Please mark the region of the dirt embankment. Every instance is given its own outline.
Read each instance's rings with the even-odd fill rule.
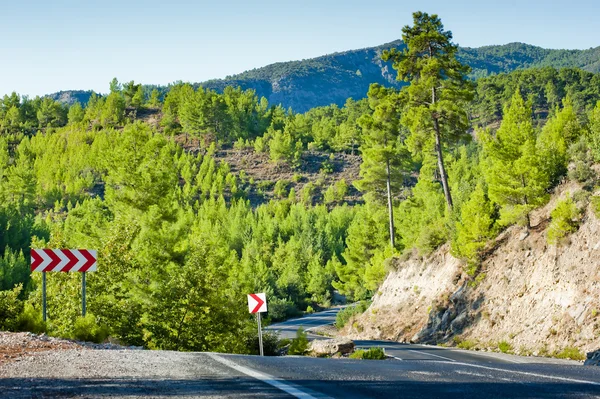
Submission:
[[[471,279],[463,272],[463,263],[450,255],[447,245],[425,258],[414,255],[405,260],[395,259],[395,270],[390,273],[375,297],[371,307],[345,330],[346,335],[355,338],[385,339],[455,345],[463,341],[463,346],[485,349],[498,349],[525,355],[555,355],[567,348],[576,348],[581,354],[600,348],[600,223],[588,205],[579,230],[559,245],[548,245],[546,238],[550,212],[555,206],[558,198],[579,189],[573,185],[559,189],[560,193],[545,207],[533,213],[531,230],[516,226],[507,229],[493,243],[476,279]]]

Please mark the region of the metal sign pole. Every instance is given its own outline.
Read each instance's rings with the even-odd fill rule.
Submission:
[[[82,316],[85,317],[86,313],[86,272],[82,272]]]
[[[47,318],[47,312],[46,291],[46,272],[42,272],[42,299],[43,321],[46,322]]]
[[[262,335],[261,322],[261,314],[259,311],[257,314],[258,328],[259,344],[260,356],[264,356],[263,349]]]

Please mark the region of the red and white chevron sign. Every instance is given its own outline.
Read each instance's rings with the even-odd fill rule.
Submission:
[[[248,305],[250,313],[258,313],[267,312],[267,308],[266,293],[258,293],[256,294],[248,294]]]
[[[44,272],[49,272],[54,271],[59,272],[88,272],[97,270],[97,251],[81,249],[77,250],[73,249],[31,249],[31,271]]]

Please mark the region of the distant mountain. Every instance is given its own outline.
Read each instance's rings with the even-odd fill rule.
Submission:
[[[298,112],[303,112],[313,107],[332,104],[342,105],[349,96],[357,99],[365,97],[370,83],[378,83],[389,86],[399,87],[405,83],[395,81],[396,73],[389,63],[384,62],[380,59],[382,50],[394,47],[401,48],[404,44],[399,40],[380,46],[331,54],[307,60],[276,63],[222,79],[207,81],[199,85],[220,91],[227,86],[239,86],[244,89],[251,88],[257,91],[257,95],[266,97],[271,104],[281,104]],[[458,59],[472,67],[472,79],[525,68],[548,66],[559,68],[564,67],[576,67],[592,72],[600,72],[600,47],[587,50],[553,50],[520,43],[512,43],[504,45],[475,48],[459,48]]]
[[[260,97],[264,96],[272,104],[281,104],[286,108],[290,107],[297,112],[304,112],[313,107],[332,104],[343,105],[347,98],[359,99],[365,97],[371,83],[377,83],[388,86],[401,87],[404,83],[396,80],[396,72],[391,65],[380,60],[382,51],[393,47],[402,48],[403,42],[398,40],[393,42],[374,47],[335,53],[311,59],[276,63],[221,79],[212,80],[196,84],[208,88],[221,91],[227,86],[240,87],[244,89],[254,89]],[[594,73],[600,72],[600,47],[587,50],[560,50],[548,49],[521,43],[511,43],[506,45],[488,46],[477,48],[459,48],[458,59],[472,67],[471,77],[475,79],[493,74],[508,72],[519,69],[548,66],[557,68],[568,67],[576,67]],[[85,105],[93,92],[72,90],[51,94],[52,98],[68,104],[78,101]],[[165,93],[170,87],[158,87],[161,94]],[[156,86],[147,86],[147,94]]]

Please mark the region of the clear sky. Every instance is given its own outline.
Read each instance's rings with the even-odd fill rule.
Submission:
[[[453,31],[455,43],[470,47],[519,41],[548,48],[581,49],[600,46],[600,0],[557,1],[553,0],[488,1],[434,0],[407,1],[397,0],[231,0],[160,0],[52,0],[0,0],[0,95],[13,91],[32,96],[70,89],[91,89],[101,92],[108,92],[108,82],[115,76],[121,81],[164,84],[178,80],[196,82],[223,77],[275,62],[309,58],[333,52],[378,45],[400,38],[402,26],[411,23],[411,12],[419,10],[440,15],[446,29]]]

